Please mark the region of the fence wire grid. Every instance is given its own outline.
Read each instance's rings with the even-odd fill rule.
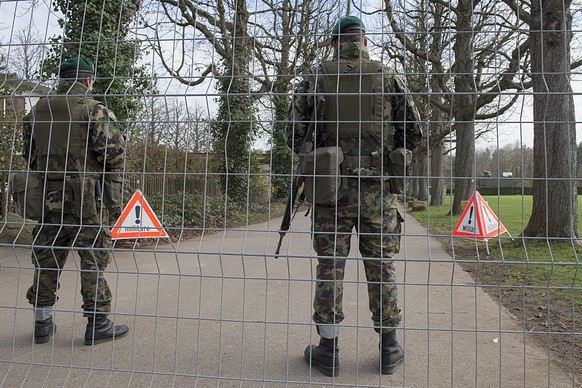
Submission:
[[[582,145],[579,140],[581,2],[564,0],[338,1],[325,0],[105,1],[0,1],[0,179],[2,183],[0,237],[0,387],[106,386],[111,387],[177,386],[272,387],[332,386],[351,387],[582,387],[582,369],[579,189],[582,172]],[[349,109],[335,109],[337,117],[359,116],[350,123],[361,143],[375,141],[368,128],[381,128],[385,140],[393,128],[422,128],[422,141],[413,151],[402,194],[390,194],[404,220],[399,230],[368,230],[364,224],[371,179],[388,192],[389,180],[348,171],[348,151],[340,172],[319,175],[340,183],[340,194],[353,182],[358,191],[355,227],[348,230],[333,218],[331,244],[352,240],[342,282],[334,274],[327,300],[342,299],[343,311],[329,307],[338,321],[326,325],[338,330],[339,369],[328,377],[305,362],[305,346],[320,344],[313,303],[322,285],[313,239],[314,201],[322,186],[292,210],[290,230],[281,226],[289,196],[296,184],[299,158],[290,148],[303,140],[285,135],[313,124],[316,131],[336,125],[329,116],[306,113],[293,123],[288,107],[316,98],[303,82],[324,63],[350,50],[360,50],[345,72],[361,69],[362,54],[385,64],[402,82],[398,91],[386,82],[371,94],[366,83],[373,74],[360,72],[352,89],[325,90],[328,113],[331,101],[353,101]],[[73,189],[64,189],[65,175],[104,176],[103,158],[112,160],[114,133],[125,152],[118,167],[122,203],[106,211],[103,179],[79,195],[96,197],[97,215],[89,214],[88,206],[48,210],[49,199],[38,201],[45,218],[38,222],[23,216],[14,189],[15,173],[31,177],[41,130],[60,131],[40,155],[64,153],[69,167],[50,165],[41,170],[42,184],[60,178],[59,198],[73,201]],[[382,374],[379,328],[371,319],[368,291],[385,286],[386,279],[367,279],[373,236],[400,241],[400,251],[382,262],[393,260],[401,320],[394,333],[406,356],[391,374]],[[79,274],[104,276],[111,290],[109,320],[129,328],[127,336],[87,347],[84,299],[99,298],[101,279],[88,286]],[[42,266],[39,254],[52,259],[52,272],[60,274],[54,305],[29,304],[29,286],[43,287],[34,266]],[[65,93],[101,102],[100,107],[76,117],[73,96],[59,114],[31,122],[32,108]],[[389,114],[363,114],[366,101],[383,92],[392,103],[409,99],[404,113],[380,104]],[[66,59],[82,57],[92,60],[90,75],[76,62],[74,79],[64,92],[59,67]],[[44,312],[58,326],[45,344],[35,338],[35,320]],[[343,40],[355,26],[333,34],[337,21],[350,14],[361,20],[356,41]],[[100,220],[99,233],[113,235],[112,244],[83,238],[92,216]],[[95,131],[108,125],[101,153],[91,149]],[[380,225],[393,224],[394,208],[379,206]],[[372,156],[356,150],[357,165],[365,170]],[[84,161],[70,161],[77,147],[85,148]],[[319,258],[340,265],[342,252]],[[324,211],[348,211],[341,200]],[[413,132],[405,132],[402,146],[412,145]],[[55,237],[73,229],[69,241]],[[418,112],[416,124],[411,121],[413,105]],[[56,258],[68,253],[66,264]],[[99,160],[97,171],[89,160]]]

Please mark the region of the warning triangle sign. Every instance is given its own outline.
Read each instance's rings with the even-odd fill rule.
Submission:
[[[456,226],[453,231],[453,236],[469,237],[481,241],[486,241],[491,238],[496,237],[508,231],[507,230],[477,190],[467,204]]]
[[[168,235],[162,226],[143,194],[138,189],[131,198],[112,229],[112,239],[151,238],[168,238]]]

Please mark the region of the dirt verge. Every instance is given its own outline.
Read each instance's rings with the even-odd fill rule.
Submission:
[[[494,263],[487,263],[487,257],[479,259],[479,263],[475,259],[475,264],[469,263],[462,263],[463,269],[471,275],[477,284],[481,286],[493,299],[506,308],[516,317],[519,326],[523,327],[525,341],[534,341],[538,346],[547,349],[548,357],[568,373],[574,377],[576,386],[581,386],[582,380],[582,307],[578,306],[576,302],[581,290],[571,287],[572,295],[571,302],[555,296],[555,287],[530,284],[524,279],[519,279],[520,274],[507,270],[507,267]],[[469,247],[462,244],[455,244],[455,259],[470,260],[475,258],[474,246]],[[441,245],[452,255],[450,239],[440,239]]]

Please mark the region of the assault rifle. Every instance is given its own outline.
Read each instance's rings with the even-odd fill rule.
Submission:
[[[282,243],[284,237],[289,230],[293,219],[298,209],[306,198],[302,190],[298,197],[299,188],[303,185],[304,179],[302,164],[300,158],[299,161],[293,185],[290,192],[279,232],[280,236],[275,253],[275,258],[278,258]],[[318,114],[323,108],[325,101],[324,96],[317,96],[309,125],[305,136],[303,139],[299,154],[305,154],[313,151],[314,145],[314,138],[313,134],[319,117]]]

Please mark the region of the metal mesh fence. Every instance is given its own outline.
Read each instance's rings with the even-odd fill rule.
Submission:
[[[577,143],[580,51],[580,2],[563,0],[505,1],[312,1],[222,0],[216,1],[130,0],[122,1],[0,1],[0,173],[2,206],[0,228],[0,386],[216,386],[581,387],[581,308],[579,200],[581,145]],[[342,148],[324,162],[309,151]],[[392,151],[407,149],[398,163]],[[393,329],[398,343],[385,342]],[[331,202],[317,202],[331,190]]]

